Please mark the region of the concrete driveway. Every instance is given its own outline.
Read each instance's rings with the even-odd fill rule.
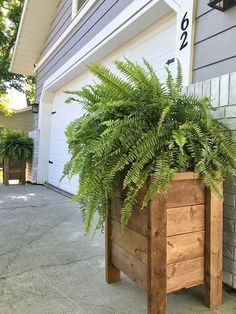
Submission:
[[[67,314],[72,313],[85,314],[100,313],[111,314],[125,313],[134,314],[146,314],[146,294],[141,290],[135,287],[125,276],[120,284],[107,285],[104,280],[104,240],[103,236],[92,239],[85,236],[83,229],[79,206],[70,204],[70,199],[42,186],[27,185],[29,186],[12,186],[8,187],[0,186],[0,314]],[[204,305],[204,289],[199,288],[174,294],[169,297],[169,314],[219,313],[230,314],[236,314],[236,292],[224,292],[224,305],[216,312],[209,311]]]

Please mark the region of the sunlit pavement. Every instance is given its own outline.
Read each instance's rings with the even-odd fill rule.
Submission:
[[[106,285],[104,278],[104,235],[92,239],[85,236],[83,229],[79,206],[70,204],[70,199],[45,187],[30,185],[5,187],[1,185],[0,190],[0,314],[52,314],[73,313],[86,314],[115,313],[146,314],[146,294],[125,277],[123,276],[121,283],[113,285]],[[204,305],[204,289],[197,288],[173,294],[169,297],[168,302],[169,307],[168,314],[209,313],[236,314],[236,292],[224,292],[224,304],[217,312],[209,311]]]

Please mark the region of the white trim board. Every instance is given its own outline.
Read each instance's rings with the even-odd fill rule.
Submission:
[[[177,22],[176,45],[176,57],[179,60],[182,67],[183,77],[183,85],[186,86],[192,83],[192,66],[193,62],[194,42],[195,18],[197,0],[183,0],[177,16]]]
[[[78,5],[78,0],[72,0],[72,20],[76,17],[78,13],[82,11],[86,5],[87,4],[91,1],[92,3],[92,0],[85,0],[79,8]]]
[[[18,46],[21,35],[22,30],[23,26],[23,22],[25,18],[25,16],[27,9],[29,0],[25,0],[22,13],[20,22],[17,35],[16,41],[14,47],[13,54],[10,67],[10,72],[13,65],[16,53],[16,47]]]
[[[166,3],[171,7],[172,7],[173,10],[177,12],[179,9],[183,1],[184,0],[165,0]]]
[[[84,6],[80,12],[76,15],[74,15],[75,17],[70,25],[67,29],[58,39],[46,54],[39,61],[36,66],[35,71],[42,65],[59,46],[73,31],[76,27],[79,22],[92,8],[99,0],[89,0]],[[132,4],[125,9],[129,15],[129,11],[131,7],[137,7],[137,9],[146,4],[147,4],[152,1],[157,2],[154,0],[134,0]],[[177,12],[179,9],[181,2],[181,0],[164,0],[164,2],[170,6],[173,10]],[[74,0],[72,1],[75,2]]]

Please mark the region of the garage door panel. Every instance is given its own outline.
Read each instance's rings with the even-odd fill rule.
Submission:
[[[50,161],[51,163],[51,165],[56,165],[57,169],[54,166],[54,169],[51,170],[56,171],[56,174],[53,176],[56,176],[59,171],[62,175],[62,173],[64,169],[65,164],[69,159],[68,157],[68,160],[66,160],[64,159],[63,156],[59,159],[60,158],[56,158],[52,161]],[[53,169],[53,166],[51,166],[52,167]]]
[[[59,140],[55,139],[55,141],[51,147],[52,151],[50,152],[55,155],[56,153],[56,155],[62,153],[60,154],[64,154],[63,150],[68,148],[66,141],[66,139],[65,137],[63,142],[63,140]]]
[[[54,174],[50,177],[50,181],[49,183],[53,185],[70,193],[74,194],[76,193],[78,189],[78,184],[79,180],[78,176],[76,176],[70,180],[67,178],[66,177],[61,180],[63,174],[64,164],[65,163],[60,163],[56,165],[54,163],[50,165],[51,172]]]
[[[48,176],[48,182],[53,185],[64,190],[69,192],[75,194],[78,188],[78,177],[73,178],[71,181],[65,177],[61,182],[61,178],[63,174],[64,166],[70,158],[68,150],[67,139],[65,133],[66,128],[71,122],[73,120],[82,116],[84,112],[81,105],[77,104],[65,104],[66,97],[62,91],[61,95],[55,97],[53,105],[53,111],[56,112],[52,115],[51,124],[51,131],[50,154],[50,161],[53,163],[49,163]]]

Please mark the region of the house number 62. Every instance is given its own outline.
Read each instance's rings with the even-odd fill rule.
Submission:
[[[189,22],[190,22],[188,18],[187,17],[187,12],[186,12],[183,17],[182,21],[181,22],[181,27],[182,33],[180,39],[182,41],[181,43],[180,50],[184,49],[188,44],[187,37],[188,39],[188,34],[187,30],[189,26]]]

